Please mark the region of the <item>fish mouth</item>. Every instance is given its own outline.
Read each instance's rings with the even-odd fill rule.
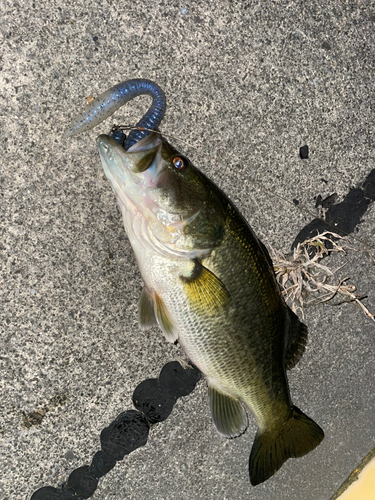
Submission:
[[[160,133],[152,132],[133,145],[127,150],[128,153],[144,151],[146,151],[155,147],[161,144],[162,140]]]
[[[162,141],[160,134],[151,133],[135,144],[127,151],[114,139],[107,135],[103,134],[98,137],[97,141],[99,152],[103,165],[105,165],[115,174],[119,168],[129,170],[135,173],[141,173],[150,168],[157,158],[159,150],[161,149]]]
[[[165,175],[166,166],[164,161],[162,161],[162,146],[163,142],[160,134],[150,133],[126,151],[123,146],[110,136],[103,134],[98,137],[97,141],[99,152],[105,175],[108,179],[116,195],[116,197],[120,205],[130,207],[130,205],[136,205],[140,210],[142,205],[148,205],[152,204],[147,198],[146,192],[149,187],[157,187]]]

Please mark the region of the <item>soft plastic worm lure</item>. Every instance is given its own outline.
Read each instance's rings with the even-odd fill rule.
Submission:
[[[166,101],[165,94],[159,86],[150,80],[144,79],[132,79],[118,84],[106,91],[98,97],[92,100],[80,114],[75,117],[71,124],[69,129],[65,135],[72,136],[90,130],[113,114],[119,108],[134,98],[144,94],[149,95],[153,98],[152,105],[146,113],[136,125],[137,130],[132,130],[125,142],[124,148],[127,150],[134,144],[150,133],[146,130],[138,130],[140,128],[156,130],[163,118],[166,108]]]

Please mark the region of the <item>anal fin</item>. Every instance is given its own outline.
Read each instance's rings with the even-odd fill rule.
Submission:
[[[240,400],[234,398],[223,394],[211,386],[209,386],[208,390],[210,406],[212,419],[218,431],[226,437],[231,438],[241,435],[246,429],[248,421],[246,412],[240,401]]]

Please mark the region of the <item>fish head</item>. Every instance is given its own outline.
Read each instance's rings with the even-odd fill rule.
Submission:
[[[186,255],[195,258],[208,253],[221,241],[224,224],[224,212],[222,198],[217,187],[195,167],[186,157],[182,155],[157,133],[151,133],[126,151],[118,142],[108,135],[99,135],[98,140],[99,151],[105,173],[111,184],[122,212],[126,231],[139,234],[150,243],[157,246],[167,252]],[[142,225],[142,232],[137,225]]]

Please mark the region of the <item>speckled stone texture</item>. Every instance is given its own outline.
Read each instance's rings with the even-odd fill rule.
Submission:
[[[371,0],[229,1],[73,1],[26,2],[0,1],[0,265],[0,500],[26,500],[40,487],[60,488],[75,469],[89,465],[100,446],[100,433],[123,412],[132,409],[132,394],[140,382],[157,377],[166,363],[184,356],[179,346],[168,344],[156,328],[144,335],[137,326],[137,302],[143,285],[112,192],[102,172],[95,141],[97,135],[108,132],[113,123],[132,124],[138,121],[149,105],[149,97],[137,98],[96,129],[70,140],[63,137],[71,118],[83,108],[87,99],[128,78],[148,78],[158,83],[166,93],[168,108],[160,130],[231,197],[265,244],[287,252],[299,231],[318,214],[314,198],[337,194],[340,203],[351,189],[361,184],[374,167],[375,147],[375,8]],[[335,307],[325,303],[305,310],[310,339],[301,362],[288,374],[293,402],[321,425],[326,437],[321,446],[304,458],[288,461],[272,479],[253,489],[248,480],[248,459],[256,427],[252,419],[248,431],[238,439],[226,440],[217,433],[211,421],[205,384],[202,380],[195,391],[177,401],[169,418],[151,428],[146,445],[134,450],[100,480],[92,499],[109,500],[249,500],[327,500],[374,445],[375,433],[375,326],[354,303]],[[371,201],[347,253],[326,261],[335,268],[347,261],[339,276],[350,276],[369,309],[375,310],[375,263],[363,241],[375,246],[375,208]],[[308,159],[300,159],[300,148],[308,145]]]

